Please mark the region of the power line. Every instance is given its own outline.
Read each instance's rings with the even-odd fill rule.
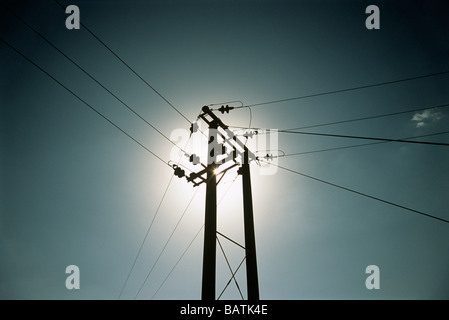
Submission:
[[[233,101],[229,101],[214,103],[209,104],[206,106],[212,107],[210,106],[215,106],[220,105],[236,103],[236,102],[241,104],[241,106],[244,106],[243,102],[239,100],[231,100]],[[210,110],[216,110],[214,109],[210,108],[212,109]]]
[[[182,259],[186,253],[198,236],[204,227],[204,223],[201,227],[190,242],[186,248],[183,252],[180,257],[175,264],[170,270],[166,277],[165,277],[163,281],[158,288],[151,298],[152,301],[153,299],[165,283],[171,275],[174,270]]]
[[[316,133],[299,131],[283,130],[279,130],[276,132],[281,133],[287,133],[307,135],[320,136],[334,137],[343,138],[359,139],[366,140],[372,140],[390,142],[397,142],[404,143],[421,144],[432,145],[445,146],[449,146],[449,143],[430,142],[424,141],[416,141],[400,139],[394,139],[380,138],[370,137],[356,136],[346,135],[334,134]],[[449,133],[449,132],[443,132],[445,133]]]
[[[446,71],[429,74],[412,77],[378,83],[367,85],[348,88],[318,93],[314,94],[306,95],[290,98],[281,99],[263,102],[242,106],[233,107],[236,109],[247,107],[252,107],[271,104],[291,101],[309,98],[328,95],[346,92],[363,89],[375,87],[388,85],[397,83],[409,81],[431,77],[447,74],[449,74],[449,70]]]
[[[189,202],[183,212],[170,235],[163,248],[156,259],[156,260],[151,268],[142,284],[134,298],[135,299],[137,298],[144,286],[159,260],[166,248],[172,237],[177,229],[177,228],[182,220],[195,197],[197,193],[200,188],[197,188],[191,198]]]
[[[139,256],[145,243],[156,217],[157,216],[163,201],[165,198],[166,194],[173,179],[174,175],[171,175],[169,182],[162,196],[162,198],[159,203],[155,213],[152,220],[151,221],[149,226],[139,248],[136,256],[131,267],[131,268],[121,289],[117,299],[119,300],[120,299],[126,285],[135,266]]]
[[[311,151],[299,152],[287,154],[276,156],[274,156],[274,158],[278,158],[292,156],[308,154],[325,152],[330,151],[340,150],[344,149],[360,147],[365,146],[388,143],[391,141],[378,141],[380,142],[376,142],[361,144],[347,146],[337,147],[325,149]],[[424,135],[407,137],[401,139],[409,139],[420,138],[424,137],[440,135],[449,133],[449,132],[439,132],[441,133],[428,134]]]
[[[82,26],[112,54],[121,62],[135,75],[142,81],[151,89],[170,106],[179,114],[189,123],[191,123],[187,117],[182,113],[166,98],[157,90],[150,84],[139,74],[127,63],[119,56],[104,42],[92,31],[85,24],[80,21],[79,21]],[[65,10],[65,8],[58,0],[54,0],[59,6]]]
[[[424,212],[417,210],[398,204],[389,201],[373,196],[367,194],[362,192],[329,182],[322,179],[316,178],[285,167],[276,164],[263,161],[264,162],[275,166],[282,169],[314,180],[320,182],[330,185],[334,187],[354,193],[374,200],[378,201],[412,212],[440,221],[447,223],[449,223],[449,220],[444,219]]]
[[[161,207],[172,181],[175,175],[171,175],[169,181],[156,210],[156,211],[148,227],[144,237],[142,241],[136,256],[130,269],[117,299],[119,300],[129,280],[131,274],[134,269],[135,266],[148,236]],[[178,166],[182,159],[183,155],[182,154],[178,161]],[[190,140],[190,138],[189,138],[184,148],[184,150],[187,146]]]
[[[24,20],[9,8],[2,3],[1,3],[8,11],[40,37],[61,54],[92,80],[95,82],[111,95],[118,101],[135,115],[143,121],[157,132],[168,141],[185,153],[185,151],[183,150],[158,129],[144,118],[126,103],[110,90],[95,78],[87,71],[56,46],[47,38],[33,27]]]
[[[96,79],[87,71],[83,68],[66,54],[58,48],[49,40],[42,34],[25,21],[13,11],[1,3],[8,11],[50,45],[67,59],[85,74],[104,89],[123,105],[156,131],[166,139],[186,154],[186,152],[145,119],[133,109],[110,90],[101,83]],[[133,270],[144,245],[148,236],[155,219],[157,215],[171,183],[174,176],[172,175],[160,201],[155,213],[137,253],[130,270],[122,287],[119,294],[118,298],[119,300],[121,296]]]
[[[391,116],[427,110],[437,109],[449,107],[449,104],[439,104],[441,105],[430,106],[422,108],[407,110],[396,112],[377,115],[363,117],[344,120],[324,123],[312,125],[303,126],[294,128],[282,129],[283,130],[299,130],[312,128],[340,124],[353,122],[373,119]],[[241,129],[258,130],[262,130],[265,128],[255,127],[233,126],[229,127]]]
[[[163,163],[171,168],[164,160],[137,140],[108,118],[90,104],[83,99],[78,95],[62,83],[41,67],[21,52],[8,42],[2,38],[0,38],[1,41],[37,68],[42,72],[52,79],[61,86],[92,110],[128,137],[151,154],[158,159]]]
[[[233,100],[235,101],[230,101],[218,103],[213,103],[206,106],[211,106],[222,105],[222,109],[224,106],[224,104],[229,104],[237,102],[241,104],[241,107],[245,107],[248,108],[249,112],[249,123],[247,127],[240,127],[242,128],[249,129],[251,128],[252,118],[252,111],[250,106],[244,106],[243,102],[238,100]],[[216,110],[220,111],[221,108],[217,109],[218,108],[212,108],[209,110],[213,111]],[[245,141],[245,145],[246,147],[246,143]],[[229,111],[230,110],[226,111],[229,112]],[[223,110],[222,112],[224,112]]]
[[[151,300],[153,299],[168,279],[170,277],[174,270],[182,259],[195,240],[198,236],[205,225],[203,224],[189,244],[183,252],[180,257],[175,264],[171,269],[158,288],[151,298]],[[231,183],[224,193],[220,200],[218,201],[217,206],[218,207],[226,196],[230,190],[234,182],[235,182],[239,175],[237,175],[232,181]],[[241,246],[238,244],[237,244],[237,245]]]
[[[346,123],[358,121],[367,120],[385,117],[403,114],[422,111],[427,110],[441,108],[449,107],[449,104],[441,104],[443,105],[429,106],[429,107],[410,110],[403,111],[372,116],[358,118],[346,120],[332,122],[320,124],[305,126],[287,129],[285,130],[299,130],[317,127],[333,125]]]

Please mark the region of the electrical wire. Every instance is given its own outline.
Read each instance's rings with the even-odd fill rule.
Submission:
[[[216,103],[209,104],[207,105],[208,107],[220,105],[236,103],[236,102],[241,104],[241,106],[244,106],[243,102],[239,100],[231,100],[233,101],[228,101],[224,102]],[[211,107],[211,110],[218,110],[216,109],[212,109]]]
[[[288,130],[299,130],[312,128],[333,125],[347,123],[351,122],[367,120],[385,117],[398,115],[421,111],[428,110],[443,108],[449,107],[449,104],[442,104],[440,105],[430,106],[428,107],[410,110],[403,111],[372,116],[365,117],[346,120],[332,122],[321,124],[312,125],[293,128],[285,129]]]
[[[272,157],[274,158],[278,158],[292,156],[308,154],[325,152],[352,148],[367,146],[372,145],[382,144],[392,142],[390,141],[378,141],[380,142],[375,142],[360,144],[347,146],[337,147],[325,149],[311,151],[299,152],[281,155],[275,156]],[[404,140],[418,138],[433,136],[446,134],[449,133],[449,132],[441,132],[437,133],[429,134],[424,135],[414,136],[403,138],[402,139]]]
[[[134,298],[136,300],[138,296],[145,285],[150,276],[159,260],[164,252],[168,244],[172,238],[180,223],[185,215],[187,211],[194,199],[200,188],[197,188],[191,198],[189,202],[183,212],[170,235],[163,248],[156,259],[142,284]]]
[[[0,39],[7,45],[56,82],[83,103],[127,136],[165,164],[167,164],[165,161],[135,139],[97,110],[63,84],[3,39]],[[377,84],[346,89],[333,91],[306,96],[278,100],[262,103],[237,107],[238,108],[248,107],[250,112],[250,125],[252,120],[251,111],[251,107],[300,99],[343,92],[379,86],[417,79],[449,73],[449,71],[439,73],[393,81]],[[277,167],[315,180],[321,182],[376,200],[404,209],[423,215],[449,223],[449,221],[444,219],[433,216],[417,210],[412,209],[375,197],[344,187],[316,178],[295,171],[281,166]],[[387,139],[363,137],[335,135],[312,133],[290,131],[298,128],[293,129],[280,131],[285,133],[308,134],[349,138],[376,140],[383,141],[381,142],[371,143],[366,145],[389,142],[402,142],[441,145],[449,145],[440,143],[396,140],[398,139]],[[111,49],[83,24],[82,25],[90,33],[138,77],[186,120],[190,123],[190,121],[174,106],[163,96],[147,82],[117,55]],[[196,194],[195,192],[172,233],[170,237],[149,273],[136,296],[137,297],[145,284],[155,265],[159,259],[172,236],[175,231]],[[192,240],[161,285],[153,296],[154,297],[176,267],[184,255],[198,236],[204,226],[203,225]],[[336,122],[326,125],[376,118],[374,116],[360,119]],[[172,176],[168,185],[159,204],[156,214],[164,198],[170,184],[174,176]],[[90,77],[120,101],[122,101],[92,77]],[[137,256],[134,262],[133,268],[148,233],[147,233]],[[173,142],[151,125],[147,123],[172,143]],[[58,4],[62,7],[59,1],[55,0]],[[348,146],[347,148],[361,146]],[[310,127],[303,127],[300,129],[310,128]],[[122,293],[124,286],[120,293],[119,298]],[[324,125],[315,125],[319,127]],[[69,57],[68,59],[74,62]],[[341,147],[337,149],[346,148]],[[55,47],[58,51],[62,52]],[[128,274],[128,280],[130,274]],[[142,120],[147,121],[142,118]]]
[[[281,130],[276,131],[279,133],[286,133],[306,135],[321,136],[331,137],[344,138],[356,139],[369,140],[383,141],[388,142],[397,142],[402,143],[421,144],[432,145],[445,146],[449,146],[449,143],[430,142],[426,141],[417,141],[400,139],[396,139],[378,138],[372,137],[356,136],[336,134],[316,133],[299,131]],[[445,133],[449,133],[449,132],[445,132]]]
[[[161,161],[161,162],[170,167],[167,162],[166,162],[160,157],[133,137],[116,124],[111,120],[104,115],[94,107],[83,99],[78,95],[49,73],[21,52],[8,42],[2,38],[0,39],[3,43],[8,46],[17,53],[41,71],[70,93],[80,101],[116,128],[148,152]]]
[[[106,87],[96,79],[87,71],[57,47],[47,38],[24,20],[9,8],[2,3],[1,3],[8,11],[40,37],[61,54],[85,74],[110,94],[123,105],[156,131],[166,139],[185,153],[185,151],[172,141],[159,130],[145,119],[132,108]],[[170,185],[172,181],[174,176],[172,175],[160,201],[155,213],[137,253],[130,270],[122,287],[119,294],[118,299],[120,299],[128,281],[133,270],[151,229]]]
[[[156,216],[157,216],[163,201],[164,200],[170,185],[173,179],[174,175],[171,175],[169,182],[164,192],[153,217],[143,239],[139,248],[136,256],[134,260],[123,285],[118,296],[117,301],[121,298],[123,292],[129,280],[131,274],[134,269],[143,247],[155,220]]]
[[[150,223],[148,227],[144,237],[138,250],[137,254],[135,258],[128,274],[117,299],[119,300],[129,280],[131,274],[134,269],[135,266],[148,236],[161,207],[170,186],[173,180],[174,176],[175,175],[171,175],[169,181],[156,210]],[[189,143],[191,137],[190,136],[184,147],[184,149],[186,148]],[[178,166],[181,161],[183,156],[182,154],[177,163]]]
[[[164,200],[170,185],[175,175],[171,175],[170,179],[161,199],[159,203],[155,213],[152,219],[144,237],[142,241],[136,256],[134,260],[130,270],[124,283],[119,294],[118,299],[120,299],[124,289],[137,262],[139,256],[145,243],[151,229],[157,216],[163,201]],[[191,137],[191,135],[185,144],[184,149],[186,149],[190,141]],[[184,155],[181,155],[176,165],[180,165],[180,163]]]
[[[400,79],[391,81],[387,81],[373,84],[354,87],[349,88],[330,91],[306,95],[290,98],[281,99],[263,102],[247,105],[236,107],[234,108],[237,109],[247,107],[252,107],[271,104],[279,103],[297,100],[315,97],[329,95],[346,92],[376,87],[388,85],[398,83],[420,79],[449,74],[449,70],[435,73]]]
[[[191,246],[200,233],[203,228],[204,228],[204,224],[203,224],[189,244],[183,252],[180,257],[175,264],[171,269],[158,288],[151,298],[152,301],[156,295],[171,275],[188,250]],[[217,209],[230,190],[234,182],[235,182],[239,175],[236,175],[236,176],[232,181],[228,188],[226,190],[221,198],[217,203]],[[238,268],[236,271],[237,272]]]
[[[147,81],[117,54],[103,41],[89,28],[83,23],[80,20],[79,22],[83,28],[87,31],[97,40],[112,54],[124,65],[135,75],[142,81],[151,89],[171,107],[189,123],[191,123],[187,117],[182,113],[166,98]],[[64,10],[67,9],[57,0],[53,0]]]
[[[158,288],[151,298],[152,301],[156,295],[168,279],[170,277],[174,270],[182,259],[191,246],[198,236],[204,227],[204,223],[201,227],[190,242],[186,248],[183,252],[180,257],[175,264],[170,270],[166,277],[165,277],[163,281]]]
[[[395,203],[374,196],[349,188],[311,176],[276,164],[261,160],[261,161],[271,165],[273,165],[279,168],[302,176],[337,188],[357,194],[392,206],[394,206],[423,216],[437,220],[442,222],[449,223],[449,220],[444,219],[421,211],[417,210]]]
[[[82,67],[65,53],[57,47],[47,38],[24,20],[13,11],[2,3],[1,3],[8,11],[24,24],[52,47],[56,50],[86,75],[92,80],[100,86],[111,95],[124,106],[135,115],[143,121],[173,145],[181,149],[185,153],[180,147],[171,140],[157,128],[149,122],[138,113],[109,89],[105,86]]]
[[[340,124],[353,122],[373,119],[391,116],[427,110],[440,109],[444,108],[449,107],[449,104],[442,104],[438,105],[430,106],[427,107],[415,109],[396,112],[377,115],[350,119],[332,122],[323,123],[319,124],[304,126],[292,128],[284,129],[281,130],[299,130],[312,128]],[[234,128],[252,130],[262,130],[265,128],[255,127],[250,128],[242,126],[228,126]],[[259,133],[262,134],[264,133]]]
[[[248,126],[248,130],[251,126],[252,120],[252,110],[250,106],[246,107],[249,109],[249,114],[250,118]],[[245,144],[246,146],[246,143]]]
[[[242,108],[245,107],[249,109],[249,123],[247,127],[240,127],[243,128],[249,129],[251,128],[252,118],[252,111],[250,106],[244,106],[243,102],[238,100],[233,100],[235,101],[230,101],[218,103],[214,103],[207,105],[208,107],[213,106],[220,105],[229,104],[237,102],[240,103]],[[212,111],[216,111],[220,109],[213,108],[209,109]],[[235,110],[235,107],[234,108]]]

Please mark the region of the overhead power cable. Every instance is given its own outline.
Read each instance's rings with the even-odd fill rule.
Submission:
[[[0,38],[3,43],[8,46],[17,53],[41,71],[70,93],[80,101],[100,116],[136,143],[163,163],[171,168],[169,164],[156,154],[137,140],[125,131],[111,120],[104,115],[94,107],[83,99],[78,95],[66,86],[45,70],[21,52],[8,42],[2,38]]]
[[[121,298],[123,292],[129,280],[131,274],[134,269],[134,268],[141,253],[143,247],[155,220],[156,216],[157,216],[163,201],[164,200],[170,185],[173,179],[174,175],[171,175],[169,182],[164,192],[153,217],[143,239],[139,248],[136,256],[129,271],[124,283],[119,293],[117,300]]]
[[[120,299],[132,273],[146,241],[154,223],[156,218],[157,217],[163,202],[174,177],[174,175],[170,175],[170,178],[154,215],[148,227],[144,237],[139,248],[135,258],[130,269],[123,285],[118,296],[117,300],[119,300]],[[177,165],[180,165],[179,164],[182,159],[183,155],[182,154],[178,161]],[[184,150],[187,146],[190,140],[190,138],[189,138],[184,148]]]
[[[283,130],[279,130],[278,133],[286,133],[306,135],[321,136],[333,137],[342,138],[361,139],[364,140],[372,140],[390,142],[397,142],[404,143],[421,144],[432,145],[445,146],[449,146],[449,143],[430,142],[424,141],[418,141],[399,139],[392,139],[382,138],[368,137],[358,136],[346,135],[336,134],[316,133],[299,131]]]
[[[368,120],[380,118],[385,117],[398,115],[427,110],[429,110],[449,107],[449,104],[443,104],[439,105],[431,106],[428,107],[410,110],[403,111],[372,116],[358,118],[346,120],[332,122],[320,124],[305,126],[293,128],[285,129],[288,130],[299,130],[312,128],[317,127],[333,125],[346,123],[358,121]]]
[[[354,87],[324,92],[306,95],[295,97],[275,100],[246,105],[242,106],[237,106],[233,108],[237,109],[247,107],[252,107],[271,104],[279,103],[297,100],[315,97],[329,95],[346,92],[375,87],[384,86],[392,84],[415,80],[437,76],[449,74],[449,70],[446,71],[429,74],[399,79],[398,80],[388,81],[372,84]]]
[[[367,146],[372,145],[382,144],[392,142],[390,141],[377,141],[379,142],[374,142],[361,144],[346,146],[330,148],[318,150],[301,152],[291,153],[275,156],[272,157],[274,158],[278,158],[292,156],[308,154],[325,152],[352,148]],[[447,132],[443,132],[430,134],[401,138],[404,140],[418,138],[433,136],[447,134],[449,133],[449,131]]]
[[[203,228],[204,228],[204,223],[190,242],[186,248],[178,259],[174,266],[171,268],[169,272],[160,285],[154,294],[152,295],[151,300],[153,300],[156,295],[171,275],[188,250],[191,246],[200,233]],[[226,190],[221,198],[217,203],[217,208],[221,204],[223,200],[226,196],[231,188],[233,184],[239,176],[238,174],[232,181],[228,188]],[[216,233],[219,234],[225,237],[225,236],[218,232]],[[229,238],[227,238],[231,241],[234,241]],[[240,245],[236,243],[236,244],[240,246]]]
[[[159,286],[155,293],[152,295],[151,300],[153,300],[156,295],[168,279],[170,277],[174,270],[182,259],[186,253],[198,236],[204,227],[204,223],[194,236],[193,238],[183,252],[176,262],[174,266],[172,267],[167,275]]]
[[[359,191],[329,182],[297,171],[272,163],[267,162],[262,160],[264,162],[275,166],[286,171],[288,171],[319,182],[344,190],[366,197],[377,201],[409,211],[430,218],[437,220],[442,222],[449,223],[449,220],[444,219],[421,211],[417,210],[389,201],[373,196],[367,194]]]
[[[197,188],[191,198],[189,202],[183,212],[166,242],[162,250],[161,251],[147,274],[147,275],[143,282],[134,298],[136,300],[138,296],[145,285],[150,276],[159,260],[164,252],[168,244],[172,238],[180,223],[185,215],[187,211],[194,199],[199,189],[200,188]]]
[[[100,86],[111,95],[124,106],[153,129],[168,141],[175,146],[181,149],[185,153],[182,149],[157,128],[149,122],[138,113],[131,107],[110,90],[94,77],[87,71],[71,58],[61,50],[57,47],[47,38],[33,27],[24,20],[9,8],[2,3],[3,6],[13,15],[30,29],[51,46],[61,54],[74,65],[92,80]]]
[[[292,128],[282,129],[283,130],[300,130],[318,127],[334,125],[353,122],[367,120],[375,119],[379,118],[392,116],[427,110],[441,109],[449,107],[449,104],[442,104],[438,105],[431,106],[415,109],[396,112],[377,115],[363,117],[344,120],[324,123],[304,126]],[[233,126],[229,126],[229,127],[241,129],[254,130],[262,130],[265,128],[255,127]]]
[[[147,81],[117,54],[89,28],[83,23],[79,21],[81,26],[87,31],[97,40],[112,54],[121,62],[135,75],[142,81],[151,89],[171,107],[189,123],[191,123],[187,117],[182,113],[166,98]],[[66,9],[58,0],[54,0],[59,6],[65,10]]]

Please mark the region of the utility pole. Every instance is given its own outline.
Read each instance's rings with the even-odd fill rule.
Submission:
[[[198,172],[193,172],[186,178],[188,182],[192,182],[195,187],[206,182],[205,226],[204,239],[202,285],[202,300],[216,300],[216,248],[217,226],[217,185],[226,172],[240,164],[237,160],[237,154],[242,153],[241,149],[243,149],[243,160],[238,172],[242,177],[244,210],[244,230],[247,278],[248,300],[259,300],[259,292],[254,224],[251,185],[249,161],[257,158],[240,140],[238,140],[223,122],[206,106],[202,108],[203,113],[198,116],[207,123],[209,128],[208,158],[207,165],[201,164],[204,168]],[[221,178],[217,181],[216,169],[231,160],[235,163],[221,171]],[[175,173],[179,178],[184,177],[184,171],[174,164]],[[218,133],[224,137],[227,134],[228,138],[221,146],[221,153],[218,141]],[[223,113],[233,109],[233,107],[223,106],[218,110]],[[225,153],[225,144],[231,148],[232,152],[229,157]],[[218,160],[218,155],[225,155],[222,159]],[[193,123],[191,129],[191,133],[195,132]],[[190,160],[194,159],[195,155],[191,155]],[[218,129],[221,129],[224,133],[219,133]]]
[[[217,186],[216,175],[214,171],[217,167],[215,163],[216,157],[216,150],[210,148],[211,144],[208,144],[208,153],[213,152],[213,161],[207,165],[206,190],[205,219],[204,238],[203,263],[202,288],[202,300],[215,300],[215,289],[216,267],[216,243],[217,221],[217,211],[216,190]],[[209,130],[209,142],[213,139],[217,139],[216,130]],[[214,121],[209,124],[209,129],[217,129],[217,123]]]
[[[239,170],[242,176],[244,211],[244,226],[245,240],[246,262],[247,282],[248,300],[259,300],[259,294],[258,277],[257,266],[256,251],[255,238],[254,223],[252,199],[251,183],[250,174],[250,169],[248,155],[248,149],[245,145],[244,152],[244,160],[242,166]]]

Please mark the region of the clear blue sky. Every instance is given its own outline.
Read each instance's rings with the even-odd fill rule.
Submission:
[[[65,28],[66,13],[54,0],[39,1],[5,1],[10,8],[166,136],[178,129],[186,129],[197,117],[203,105],[238,100],[247,105],[415,77],[449,70],[449,5],[441,1],[253,1],[62,1],[64,7],[72,3],[80,7],[81,21],[171,103],[190,121],[186,120],[101,45],[82,25],[80,31]],[[57,83],[1,41],[0,46],[0,299],[117,299],[174,171],[85,105]],[[261,299],[446,299],[449,295],[449,224],[280,169],[273,175],[262,175],[256,163],[251,164],[260,292]],[[449,102],[449,74],[294,101],[254,106],[251,111],[251,127],[283,129],[314,125],[418,109],[423,111],[306,129],[311,132],[398,139],[449,131],[449,108],[430,109]],[[280,166],[449,221],[449,147],[394,142],[367,146],[288,156],[277,159]],[[173,178],[120,299],[201,299],[201,281],[205,188],[201,186],[187,210],[183,213],[196,190],[185,179]],[[0,36],[166,162],[172,159],[173,145],[124,106],[4,8],[0,10]],[[233,170],[219,184],[218,230],[243,243],[241,180]],[[341,138],[279,134],[278,146],[285,154],[318,151],[368,142]],[[250,117],[248,107],[220,116],[227,125],[249,126]],[[66,290],[65,267],[77,264],[81,274],[81,290]],[[380,290],[365,289],[365,267],[376,264],[380,269]],[[219,249],[217,251],[217,296],[231,276]],[[367,30],[365,7],[374,3],[380,8],[380,30]],[[235,269],[243,257],[243,251],[222,240],[231,265]],[[414,140],[449,143],[449,134],[440,134]],[[240,299],[236,286],[232,282],[222,298]],[[245,267],[236,276],[246,298]],[[195,235],[199,234],[181,260],[177,262]],[[176,229],[161,256],[157,259],[178,222]]]

